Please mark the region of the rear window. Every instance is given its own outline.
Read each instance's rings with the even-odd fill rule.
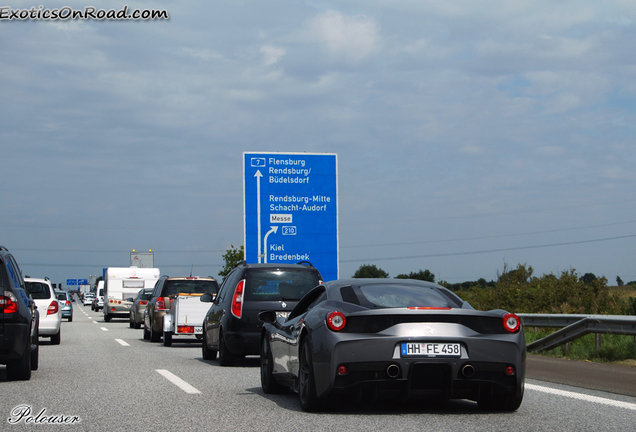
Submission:
[[[435,288],[427,287],[419,287],[397,286],[388,284],[386,285],[358,286],[354,287],[350,286],[342,287],[340,291],[344,301],[370,308],[395,308],[418,307],[441,308],[457,308],[462,306]]]
[[[49,299],[51,298],[51,293],[48,284],[43,283],[39,282],[25,282],[27,290],[31,295],[34,300]]]
[[[67,298],[66,293],[56,293],[57,299],[60,300],[67,300]]]
[[[163,296],[167,296],[180,293],[189,294],[204,294],[206,293],[213,294],[218,292],[218,284],[216,281],[204,280],[165,280],[163,290]]]
[[[245,301],[270,301],[293,300],[300,300],[306,293],[319,284],[319,276],[317,271],[297,270],[256,270],[252,269],[247,272],[246,278]]]
[[[140,293],[139,298],[141,300],[150,300],[152,296],[152,290],[148,291],[144,291]]]

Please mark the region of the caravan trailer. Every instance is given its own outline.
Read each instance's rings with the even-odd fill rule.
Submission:
[[[113,267],[106,270],[104,284],[104,305],[103,309],[104,321],[108,322],[113,318],[129,318],[129,308],[132,302],[127,299],[134,298],[141,289],[146,288],[153,288],[160,276],[160,270],[157,268],[149,268],[127,267],[121,268]]]

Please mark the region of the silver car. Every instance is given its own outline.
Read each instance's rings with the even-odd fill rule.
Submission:
[[[134,298],[133,303],[130,308],[130,327],[133,328],[140,329],[144,321],[144,312],[149,299],[152,297],[153,288],[146,288],[141,290],[140,290],[136,297]]]
[[[73,318],[73,311],[72,300],[70,295],[68,291],[64,291],[56,290],[55,293],[60,307],[61,313],[61,317],[68,319],[68,322],[72,322]]]

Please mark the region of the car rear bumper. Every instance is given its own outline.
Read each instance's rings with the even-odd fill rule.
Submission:
[[[61,325],[61,316],[60,312],[55,314],[47,315],[40,315],[40,319],[38,328],[40,336],[49,336],[54,335],[59,333]]]
[[[324,395],[332,391],[343,392],[361,391],[367,395],[382,390],[398,391],[402,396],[418,396],[448,399],[475,399],[485,391],[516,396],[522,395],[525,376],[525,346],[522,335],[518,338],[511,335],[497,335],[490,338],[438,338],[433,342],[459,342],[462,346],[461,355],[456,357],[434,356],[401,356],[400,343],[410,341],[403,336],[370,338],[357,335],[338,335],[331,333],[326,336],[334,343],[331,353],[321,352],[320,346],[314,346],[314,367],[318,395]],[[337,370],[340,365],[346,365],[349,371],[344,375],[338,375]],[[506,374],[507,366],[512,366],[514,373],[510,375]],[[331,361],[322,361],[328,356]],[[425,339],[419,336],[418,341]]]
[[[21,357],[24,352],[27,343],[30,343],[30,325],[19,323],[6,323],[2,323],[3,331],[0,335],[0,364],[6,364],[6,362],[17,360]]]
[[[258,355],[260,352],[260,332],[239,332],[225,331],[224,336],[225,342],[227,347],[230,352],[236,355]]]

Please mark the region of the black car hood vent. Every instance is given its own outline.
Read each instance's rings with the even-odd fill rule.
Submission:
[[[500,318],[492,317],[460,315],[438,314],[394,315],[374,315],[366,316],[351,316],[347,317],[347,324],[343,331],[351,333],[377,333],[398,324],[409,323],[452,323],[462,325],[478,333],[485,334],[506,334]]]

